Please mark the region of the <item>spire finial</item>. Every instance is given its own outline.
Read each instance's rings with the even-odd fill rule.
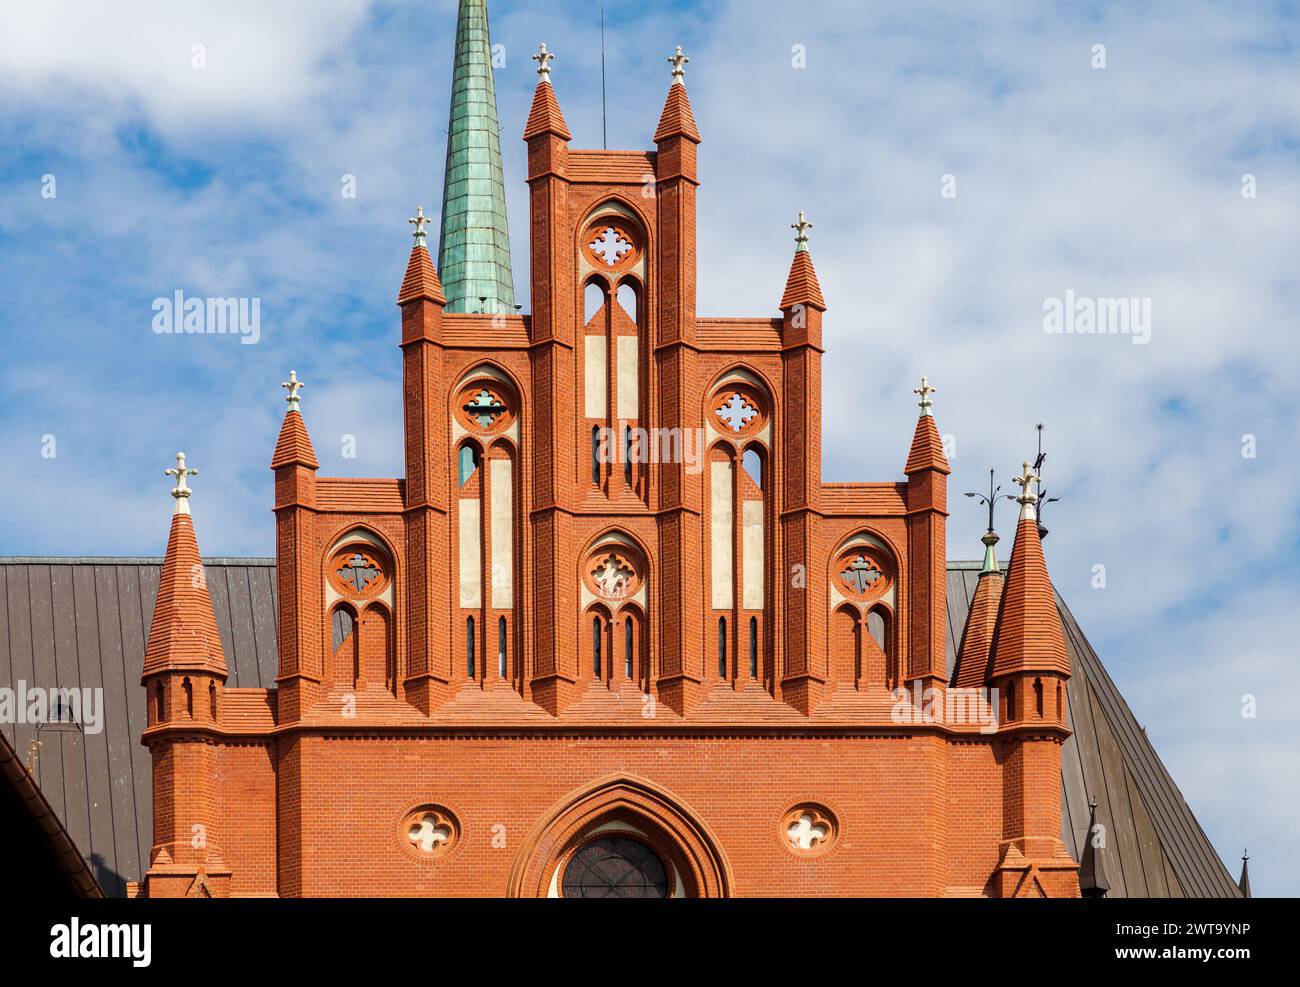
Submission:
[[[190,514],[188,500],[192,492],[187,483],[187,478],[191,476],[197,476],[199,471],[186,466],[186,457],[184,452],[178,452],[176,455],[177,467],[165,469],[165,475],[177,477],[177,485],[172,489],[171,494],[175,501],[174,514]]]
[[[1029,460],[1025,460],[1022,465],[1023,471],[1022,475],[1013,478],[1015,483],[1022,488],[1021,494],[1015,499],[1022,505],[1020,516],[1020,520],[1036,520],[1035,505],[1039,497],[1034,493],[1033,486],[1039,482],[1039,477],[1034,473],[1032,464]]]
[[[304,382],[299,381],[296,375],[296,371],[291,370],[288,381],[282,382],[281,387],[288,390],[288,395],[286,398],[288,405],[287,412],[300,411],[299,398],[299,391],[306,386]]]
[[[539,83],[550,83],[550,72],[549,63],[555,59],[555,54],[548,51],[546,43],[540,44],[538,53],[530,57],[539,64],[537,71],[539,78]]]
[[[919,387],[914,389],[914,393],[920,396],[919,406],[921,410],[921,416],[931,416],[933,403],[929,396],[938,390],[928,384],[928,377],[923,375]]]
[[[675,53],[667,59],[672,68],[673,85],[684,85],[685,69],[685,65],[690,62],[690,58],[684,54],[681,45],[677,45],[675,49]]]
[[[796,252],[807,252],[809,239],[808,232],[815,225],[806,219],[806,214],[802,209],[799,213],[799,218],[797,223],[791,224],[791,228],[797,231],[795,239],[796,247]]]
[[[418,206],[416,216],[408,219],[408,223],[415,225],[415,230],[412,234],[414,238],[416,247],[427,247],[426,242],[426,233],[424,227],[432,222],[431,218],[424,215],[422,206]]]

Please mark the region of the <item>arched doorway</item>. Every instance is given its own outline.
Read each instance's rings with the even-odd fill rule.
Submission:
[[[506,893],[514,897],[730,897],[735,882],[716,838],[691,808],[648,779],[615,774],[568,793],[538,820],[520,845]]]
[[[655,851],[639,840],[626,836],[602,836],[588,842],[577,849],[565,864],[560,885],[564,898],[667,898],[671,893],[668,869]]]

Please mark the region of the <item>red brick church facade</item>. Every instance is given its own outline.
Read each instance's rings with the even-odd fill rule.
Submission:
[[[1077,865],[1061,843],[1061,750],[1067,731],[1061,685],[1070,671],[1034,516],[1033,478],[1026,479],[1010,566],[982,576],[953,677],[945,670],[946,461],[926,387],[900,481],[823,484],[821,479],[822,296],[801,220],[788,280],[772,318],[707,318],[696,315],[697,128],[682,80],[674,78],[649,152],[575,150],[553,87],[544,74],[527,121],[531,315],[450,313],[420,223],[400,293],[406,464],[404,480],[320,477],[295,383],[272,461],[277,532],[279,673],[275,689],[225,688],[226,665],[202,571],[183,473],[145,663],[155,831],[141,896],[565,896],[603,893],[684,896],[1078,895]]]

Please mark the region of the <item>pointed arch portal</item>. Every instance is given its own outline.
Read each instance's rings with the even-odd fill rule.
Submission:
[[[730,897],[735,883],[717,839],[692,810],[665,789],[648,780],[627,775],[614,775],[570,793],[555,804],[536,824],[525,839],[511,872],[507,894],[513,897],[552,897],[586,887],[593,864],[621,877],[626,889],[678,897]],[[663,865],[663,884],[659,883],[658,863]]]

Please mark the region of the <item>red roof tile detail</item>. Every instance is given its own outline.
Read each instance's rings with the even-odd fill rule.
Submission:
[[[211,672],[224,678],[227,674],[227,667],[195,535],[192,517],[187,514],[174,514],[159,585],[143,666],[143,676],[169,669],[188,669]]]
[[[1000,609],[994,652],[992,676],[997,677],[1021,671],[1054,671],[1068,676],[1070,670],[1062,630],[1035,520],[1025,517],[1019,521]]]
[[[814,307],[825,312],[826,306],[809,252],[805,250],[797,250],[794,255],[786,285],[779,307],[783,310],[787,310],[799,304]]]
[[[290,410],[284,418],[271,463],[271,468],[276,469],[288,465],[301,465],[313,470],[320,468],[305,425],[299,410]]]
[[[951,472],[943,450],[942,440],[932,415],[922,415],[918,419],[911,448],[904,469],[905,475],[924,470],[934,470],[947,474]]]
[[[445,305],[446,301],[436,270],[426,247],[418,244],[413,249],[396,303],[400,305],[413,300],[422,298]]]
[[[538,83],[522,139],[526,141],[546,133],[554,134],[565,141],[571,140],[572,136],[568,128],[552,86],[548,81]]]
[[[697,143],[702,140],[690,105],[685,85],[681,84],[672,84],[670,88],[658,126],[652,140],[657,144],[671,137],[683,136]]]

